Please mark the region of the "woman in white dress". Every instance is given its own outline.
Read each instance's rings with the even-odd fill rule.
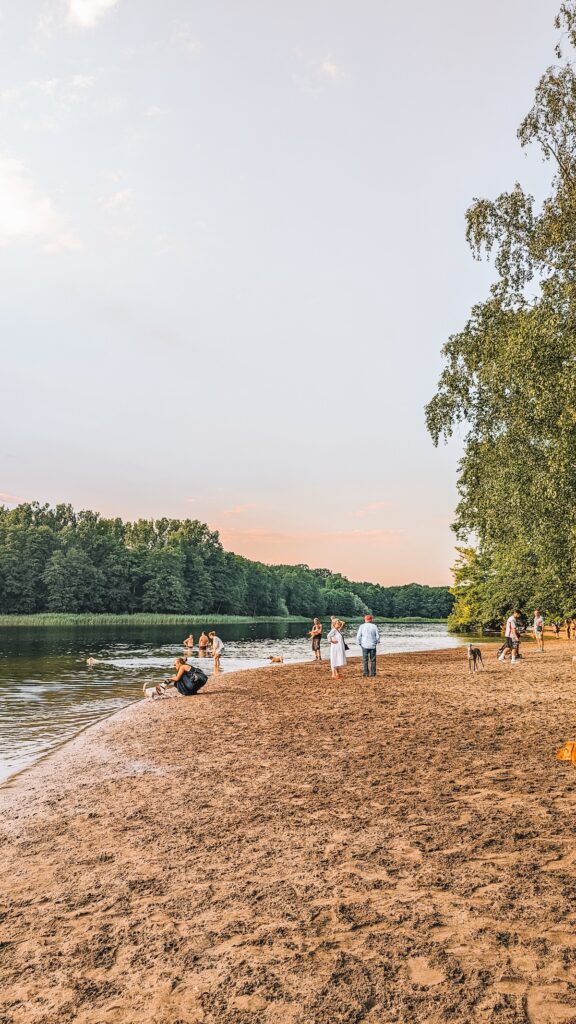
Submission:
[[[327,638],[330,643],[330,658],[332,674],[332,678],[337,679],[343,679],[338,669],[346,664],[346,658],[344,640],[341,631],[345,624],[340,619],[332,619],[332,628],[328,634]]]

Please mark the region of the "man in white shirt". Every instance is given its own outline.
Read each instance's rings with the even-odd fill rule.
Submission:
[[[510,651],[512,666],[517,662],[517,655],[520,638],[517,619],[520,613],[515,610],[508,618],[506,623],[504,649],[499,656],[500,661],[505,661],[508,651]]]
[[[361,647],[363,659],[363,676],[366,677],[376,677],[376,648],[380,640],[377,626],[373,623],[373,619],[372,615],[365,615],[364,622],[359,628],[356,639],[356,643]]]

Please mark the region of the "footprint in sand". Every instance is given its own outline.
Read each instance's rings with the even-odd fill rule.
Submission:
[[[547,988],[533,988],[528,991],[526,1007],[526,1012],[529,1024],[561,1024],[565,1021],[573,1020],[576,1014],[575,1007],[560,1003],[554,999],[554,993],[566,992],[566,986],[551,986]]]
[[[442,969],[431,967],[425,957],[415,957],[408,960],[408,973],[412,983],[424,987],[431,987],[440,984],[445,981],[445,975]]]

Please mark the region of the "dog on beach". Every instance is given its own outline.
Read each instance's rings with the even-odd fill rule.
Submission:
[[[280,656],[270,656],[269,658],[270,662],[275,664],[279,664],[283,663],[284,660],[282,655]]]
[[[556,759],[563,761],[571,761],[573,765],[576,765],[576,742],[568,741],[556,752]]]
[[[467,646],[467,658],[469,675],[475,673],[481,667],[483,670],[484,664],[481,649],[477,647],[475,647],[470,642]]]
[[[152,686],[143,685],[143,691],[144,697],[151,700],[167,696],[165,692],[171,684],[167,682],[163,682]]]

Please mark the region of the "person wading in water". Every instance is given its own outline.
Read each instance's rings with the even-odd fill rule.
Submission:
[[[313,621],[313,625],[311,631],[308,632],[312,639],[312,650],[314,653],[315,660],[322,661],[321,648],[321,643],[323,628],[322,624],[316,616]]]

